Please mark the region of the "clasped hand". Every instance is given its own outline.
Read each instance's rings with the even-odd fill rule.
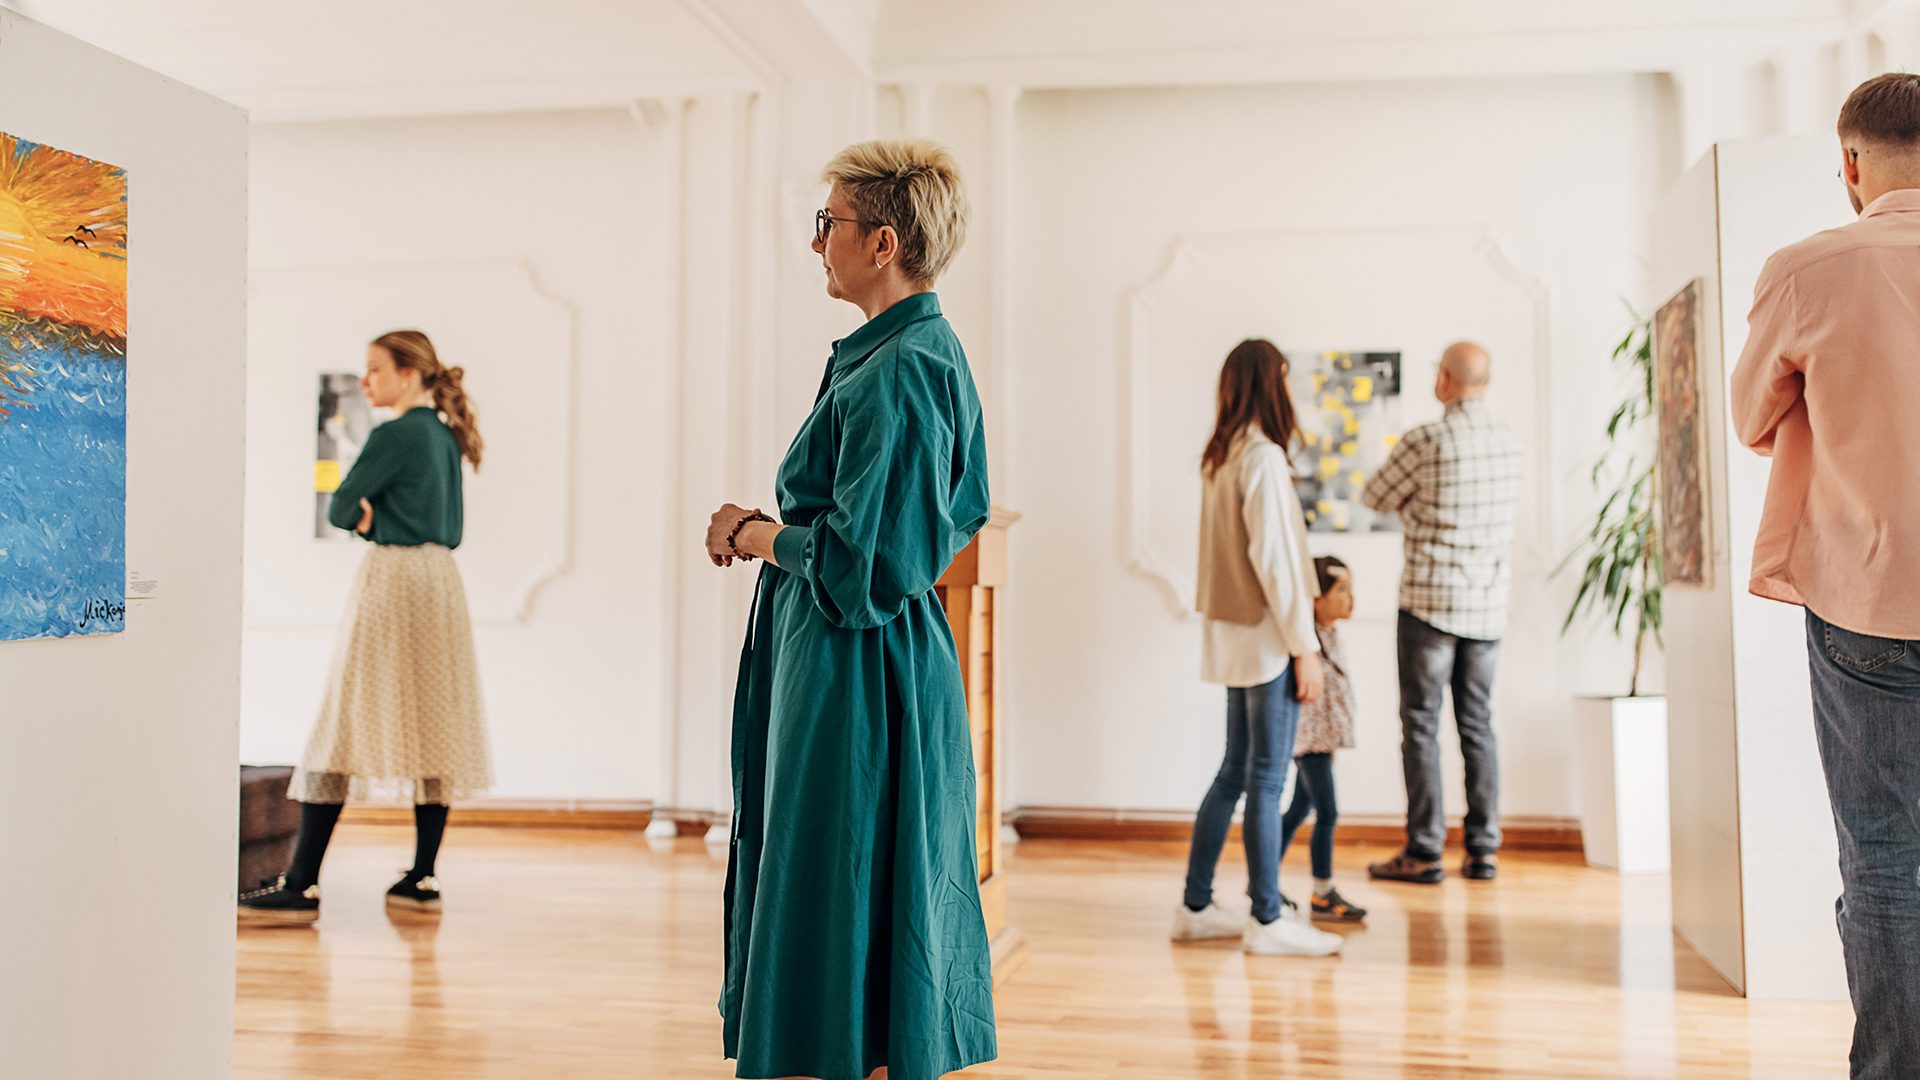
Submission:
[[[747,509],[728,502],[712,515],[705,539],[705,548],[713,565],[720,567],[731,566],[736,558],[743,558],[730,543],[730,537],[734,537],[742,521],[762,511]]]

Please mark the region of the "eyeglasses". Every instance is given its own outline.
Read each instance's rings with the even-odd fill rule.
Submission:
[[[1847,149],[1846,152],[1851,162],[1857,163],[1860,155],[1862,151],[1855,149]],[[1844,166],[1836,173],[1837,177],[1844,178]]]
[[[821,209],[816,212],[816,222],[815,241],[824,244],[827,240],[834,222],[843,222],[872,227],[885,227],[887,223],[852,218],[831,216],[827,209]]]

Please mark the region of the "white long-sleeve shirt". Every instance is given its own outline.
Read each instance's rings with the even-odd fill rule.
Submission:
[[[1226,489],[1236,492],[1249,541],[1247,554],[1266,601],[1266,615],[1258,624],[1246,625],[1208,618],[1203,629],[1202,678],[1208,682],[1240,688],[1264,685],[1280,676],[1296,656],[1320,651],[1314,628],[1313,602],[1319,592],[1308,544],[1304,515],[1284,451],[1253,426],[1238,441],[1223,468],[1238,469],[1238,484]]]

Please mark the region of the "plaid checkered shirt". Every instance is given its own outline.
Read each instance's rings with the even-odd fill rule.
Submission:
[[[1521,485],[1521,443],[1513,429],[1493,416],[1483,400],[1451,404],[1442,419],[1412,429],[1394,449],[1363,490],[1362,500],[1370,509],[1400,515],[1404,531],[1404,569],[1399,598],[1400,608],[1441,631],[1462,638],[1497,641],[1504,634],[1510,595],[1511,553],[1515,524],[1515,504]]]

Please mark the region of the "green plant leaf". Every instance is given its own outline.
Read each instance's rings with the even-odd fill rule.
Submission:
[[[1633,620],[1634,667],[1632,688],[1637,692],[1642,653],[1648,635],[1661,642],[1663,623],[1663,573],[1659,540],[1657,483],[1651,433],[1643,428],[1656,414],[1652,324],[1628,304],[1629,325],[1611,349],[1611,359],[1634,375],[1631,392],[1609,412],[1602,453],[1589,470],[1589,482],[1600,501],[1584,532],[1552,572],[1558,577],[1580,563],[1580,580],[1561,629],[1564,635],[1583,614],[1592,613],[1608,623],[1616,637],[1626,637],[1628,618]]]

